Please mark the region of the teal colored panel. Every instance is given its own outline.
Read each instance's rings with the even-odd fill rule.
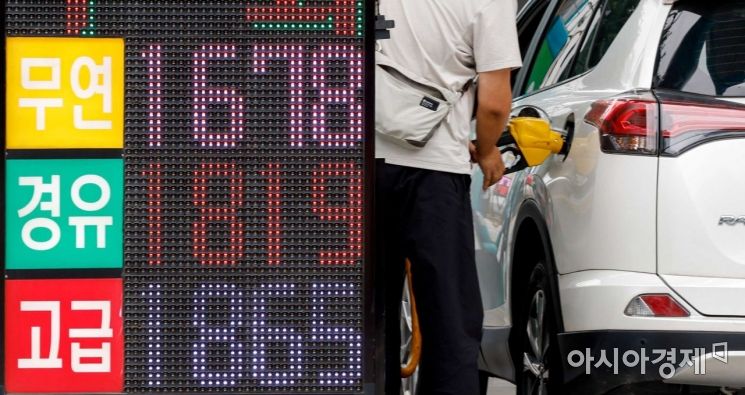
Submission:
[[[6,160],[6,269],[122,268],[123,257],[123,161],[119,159],[56,159],[52,160]]]

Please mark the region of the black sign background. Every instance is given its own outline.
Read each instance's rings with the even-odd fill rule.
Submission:
[[[371,62],[372,34],[365,34],[365,21],[372,20],[372,5],[363,0],[131,1],[10,1],[6,2],[6,36],[125,37],[126,43],[125,176],[125,388],[126,392],[359,393],[375,380],[372,361],[371,286],[369,238],[371,133]]]

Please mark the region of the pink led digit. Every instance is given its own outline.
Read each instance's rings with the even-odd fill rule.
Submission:
[[[243,257],[244,236],[243,227],[239,211],[243,204],[243,174],[234,163],[202,163],[199,169],[194,171],[193,194],[193,204],[199,210],[200,219],[192,224],[193,248],[193,255],[202,265],[237,265]],[[227,186],[219,180],[228,180]],[[215,195],[219,195],[221,199],[217,200]]]
[[[289,131],[290,145],[293,147],[302,147],[303,143],[304,125],[304,102],[303,95],[304,91],[303,74],[303,46],[295,45],[258,45],[253,47],[254,60],[253,61],[253,70],[254,74],[265,74],[270,70],[269,67],[273,62],[281,61],[286,62],[289,76],[289,93],[290,97],[289,126]]]
[[[362,257],[363,220],[362,216],[363,208],[363,177],[359,166],[351,163],[323,163],[313,172],[312,201],[312,210],[321,220],[339,223],[346,223],[348,227],[347,248],[337,251],[323,251],[319,253],[319,261],[321,265],[337,264],[350,265],[358,264]],[[328,203],[326,195],[334,180],[343,180],[347,190],[347,202],[337,205],[332,205]]]
[[[142,53],[142,57],[147,60],[147,92],[148,108],[147,112],[148,128],[148,143],[150,147],[161,147],[162,127],[162,68],[161,45],[150,45],[148,49]]]
[[[362,52],[354,46],[336,45],[332,46],[321,46],[319,50],[312,54],[312,87],[319,92],[320,102],[312,106],[312,137],[323,147],[352,147],[363,138],[363,107],[360,95],[364,83],[363,69],[364,57]],[[336,60],[342,60],[348,68],[348,80],[341,84],[329,82],[326,77],[331,63]],[[342,127],[329,127],[326,123],[327,113],[331,111],[332,107],[342,107],[348,116],[348,123]]]
[[[147,185],[147,213],[148,239],[147,244],[148,264],[153,265],[161,265],[162,233],[162,176],[159,163],[150,163],[149,169],[142,171],[142,176],[146,179]]]
[[[203,45],[200,50],[194,53],[193,64],[193,129],[194,139],[199,142],[201,147],[212,148],[218,148],[235,147],[237,142],[243,138],[245,121],[243,99],[235,88],[212,86],[207,82],[209,73],[209,63],[213,61],[228,61],[237,59],[235,45]],[[209,109],[215,105],[229,108],[230,120],[230,125],[219,127],[209,124]]]
[[[261,172],[267,184],[267,252],[268,250],[267,263],[270,265],[279,265],[281,261],[281,184],[279,164],[269,164],[267,170]]]

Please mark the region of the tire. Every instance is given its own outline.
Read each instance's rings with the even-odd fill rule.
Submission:
[[[562,367],[560,353],[558,349],[557,326],[553,298],[551,293],[549,272],[544,261],[538,261],[533,267],[529,274],[517,287],[522,286],[523,292],[515,295],[520,298],[515,305],[517,318],[514,322],[513,330],[512,345],[515,367],[517,391],[517,395],[561,395]]]

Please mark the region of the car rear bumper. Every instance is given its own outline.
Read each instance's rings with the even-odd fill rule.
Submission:
[[[745,388],[745,333],[721,332],[650,331],[605,330],[566,333],[559,335],[559,349],[563,357],[564,381],[567,385],[566,393],[603,394],[627,385],[654,382],[703,386]]]
[[[559,276],[560,299],[563,318],[564,330],[568,332],[602,331],[609,330],[723,332],[745,333],[745,317],[706,316],[702,314],[663,281],[657,274],[622,271],[600,270],[589,270]],[[630,301],[641,294],[669,294],[691,314],[687,317],[674,317],[666,318],[629,316],[624,313]],[[720,303],[743,303],[738,300],[723,299]]]

